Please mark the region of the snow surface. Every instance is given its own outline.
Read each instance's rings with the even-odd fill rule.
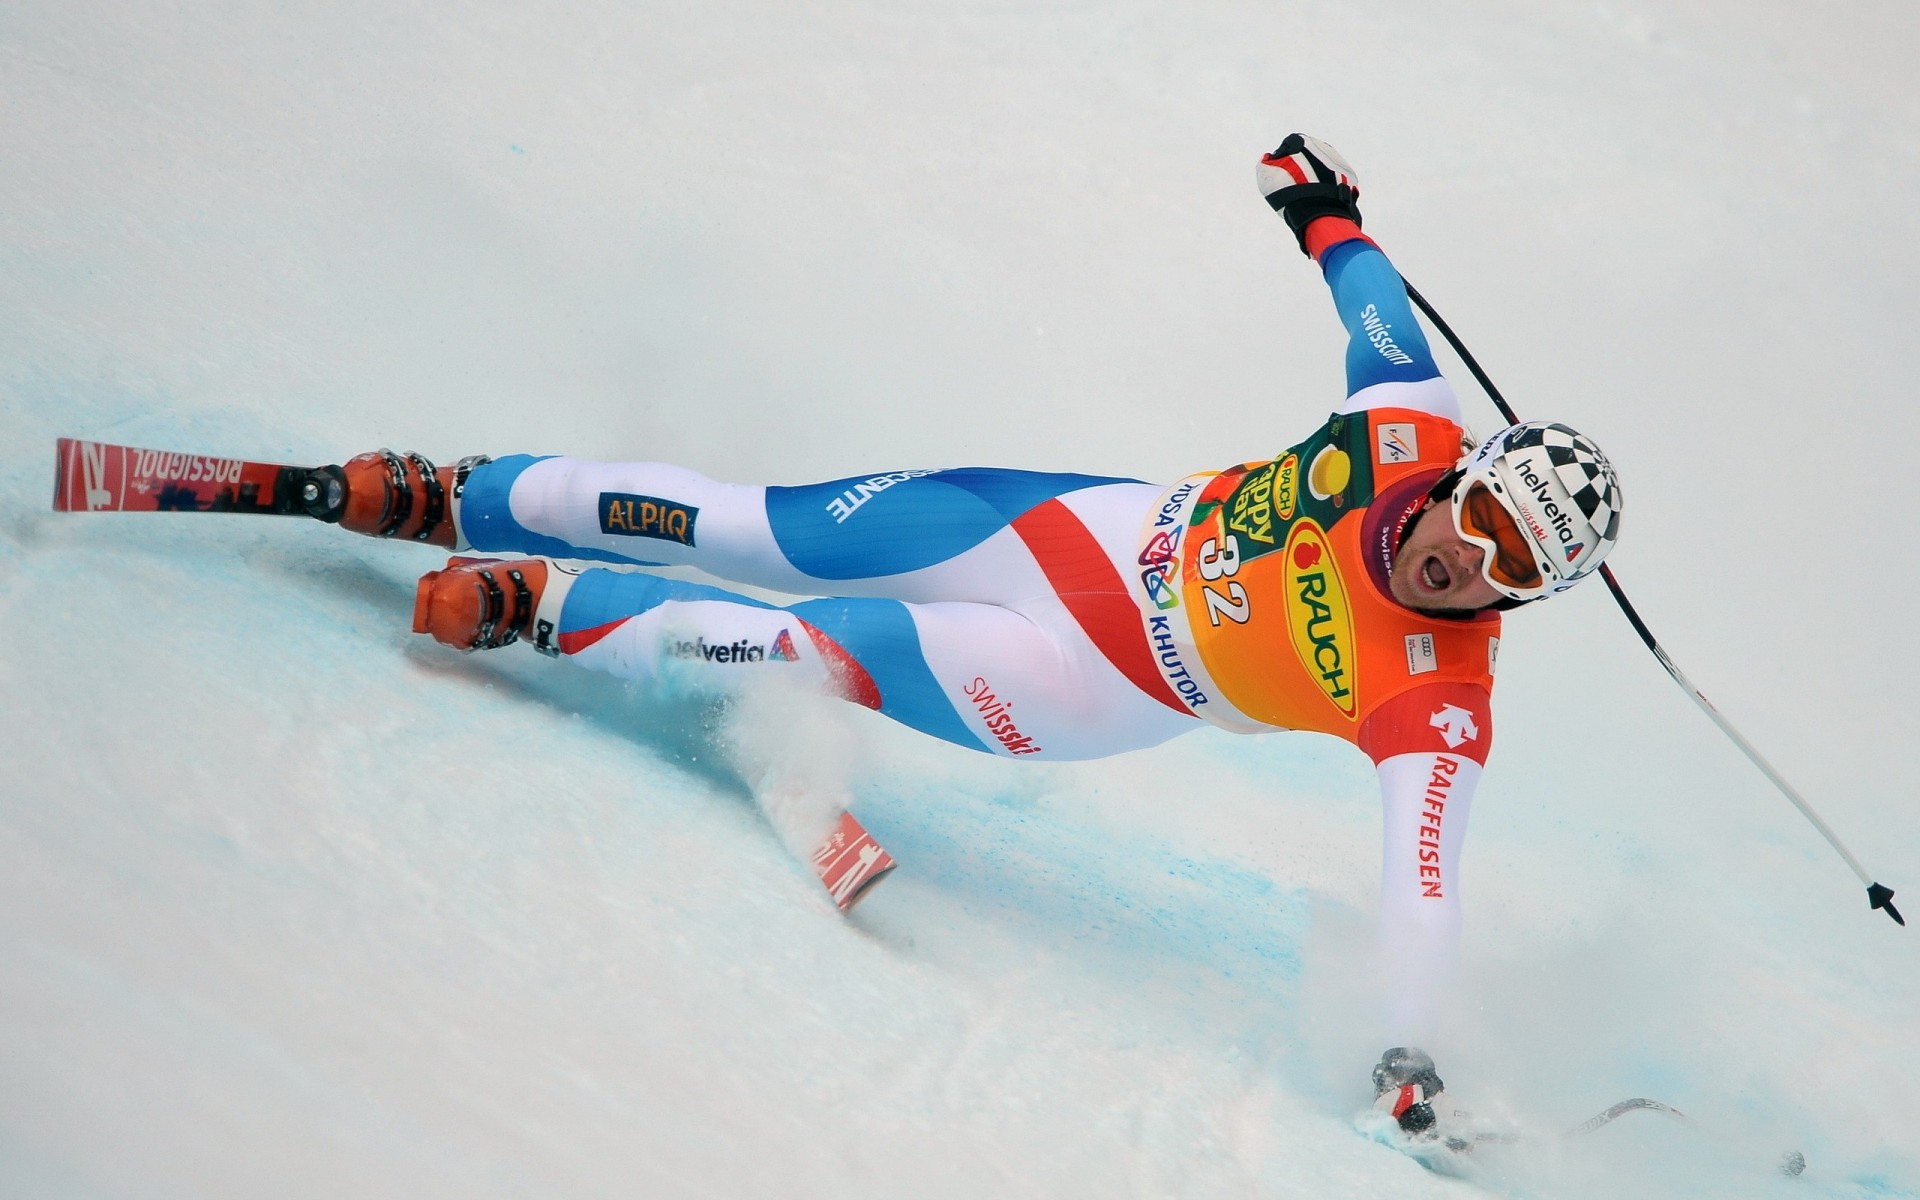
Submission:
[[[1341,336],[1321,284],[1251,187],[1253,157],[1295,127],[1332,139],[1362,171],[1369,229],[1464,335],[1522,412],[1568,418],[1611,449],[1630,499],[1619,574],[1681,663],[1920,916],[1920,832],[1910,779],[1915,703],[1912,332],[1920,315],[1920,7],[1883,0],[1274,3],[1015,0],[150,4],[37,0],[0,11],[0,705],[0,1196],[63,1197],[1892,1196],[1920,1196],[1911,1094],[1920,1070],[1920,933],[1871,914],[1847,870],[1660,673],[1597,587],[1512,619],[1501,660],[1500,733],[1466,852],[1470,1005],[1436,1056],[1457,1095],[1536,1130],[1566,1128],[1622,1096],[1655,1095],[1722,1132],[1717,1142],[1637,1114],[1575,1148],[1542,1138],[1449,1180],[1356,1132],[1379,1010],[1365,955],[1377,876],[1377,807],[1366,763],[1326,738],[1203,733],[1103,764],[1015,765],[932,743],[854,708],[642,694],[519,651],[463,659],[407,633],[412,580],[433,558],[301,521],[48,513],[54,436],[320,463],[373,447],[665,458],[732,479],[795,483],[880,468],[978,463],[1166,477],[1271,453],[1311,428],[1340,393]],[[837,918],[743,778],[748,761],[778,761],[816,797],[842,791],[904,865],[849,921]],[[1787,1146],[1810,1161],[1797,1183],[1768,1174]]]

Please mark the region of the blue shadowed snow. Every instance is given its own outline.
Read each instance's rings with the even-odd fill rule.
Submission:
[[[1280,886],[1270,877],[1215,859],[1201,861],[1168,851],[1164,842],[1142,837],[1113,837],[1089,843],[1083,830],[1035,808],[940,795],[902,783],[906,794],[875,790],[862,795],[860,812],[866,825],[897,857],[920,864],[915,875],[960,903],[994,911],[1007,922],[1071,938],[1114,958],[1117,969],[1129,962],[1183,963],[1207,975],[1233,980],[1253,991],[1277,996],[1297,980],[1301,967],[1301,942],[1310,919],[1312,897],[1300,889]]]

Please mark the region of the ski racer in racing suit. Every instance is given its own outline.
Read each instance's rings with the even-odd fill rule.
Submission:
[[[534,559],[459,561],[422,579],[414,628],[466,650],[526,639],[543,652],[638,680],[691,669],[716,679],[778,670],[958,745],[1009,757],[1081,760],[1147,747],[1207,723],[1239,733],[1311,729],[1350,741],[1375,762],[1383,804],[1382,936],[1393,978],[1388,1032],[1401,1043],[1426,1036],[1461,926],[1459,860],[1473,795],[1494,738],[1490,700],[1504,608],[1563,589],[1596,568],[1617,535],[1619,499],[1611,468],[1589,441],[1562,426],[1515,425],[1475,449],[1391,263],[1361,229],[1353,171],[1327,144],[1293,134],[1259,165],[1262,190],[1322,271],[1348,334],[1346,399],[1318,429],[1274,457],[1157,485],[1126,479],[991,469],[897,470],[802,487],[724,485],[674,465],[516,456],[437,470],[417,455],[365,454],[347,465],[346,528]],[[1376,1091],[1407,1129],[1428,1125],[1440,1082],[1423,1053],[1394,1049],[1375,1072]],[[711,576],[812,598],[781,604],[637,569],[653,565],[692,566]]]

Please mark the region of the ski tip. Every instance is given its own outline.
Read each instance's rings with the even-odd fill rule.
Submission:
[[[1877,882],[1869,884],[1867,891],[1871,909],[1885,909],[1888,915],[1898,924],[1903,926],[1907,923],[1893,903],[1894,891]]]
[[[56,438],[56,454],[53,503],[52,510],[56,512],[67,512],[74,510],[68,498],[68,466],[75,440],[64,437]]]
[[[894,871],[897,865],[888,855],[885,865],[867,875],[852,892],[836,902],[836,908],[842,915],[850,913],[857,904],[869,894],[878,883]]]
[[[838,910],[845,915],[870,892],[875,885],[896,867],[895,860],[850,813],[842,810],[834,829],[813,852],[812,865]]]

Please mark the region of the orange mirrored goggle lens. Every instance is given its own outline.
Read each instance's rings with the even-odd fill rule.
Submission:
[[[1542,583],[1532,543],[1503,505],[1483,483],[1475,482],[1470,487],[1459,511],[1462,532],[1491,543],[1496,550],[1484,567],[1490,579],[1511,587],[1526,589],[1539,587]]]

